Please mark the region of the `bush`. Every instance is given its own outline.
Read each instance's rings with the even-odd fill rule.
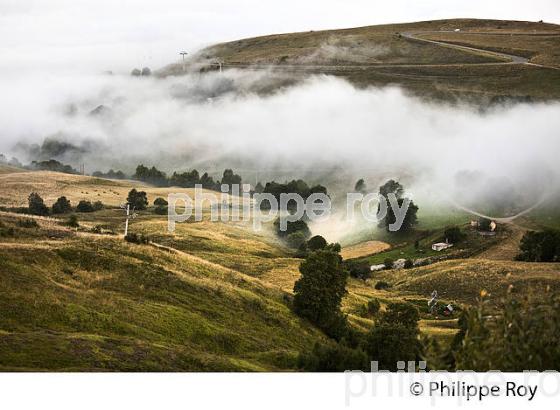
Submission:
[[[124,238],[127,242],[139,244],[147,244],[150,242],[150,238],[148,236],[141,234],[132,233],[128,233]]]
[[[414,262],[410,259],[406,259],[405,264],[404,262],[404,267],[405,269],[409,269],[414,267]]]
[[[68,219],[66,223],[66,225],[70,227],[77,228],[79,227],[79,224],[78,219],[76,215],[71,215]]]
[[[390,288],[390,286],[387,282],[383,281],[379,281],[375,284],[374,288],[377,290],[384,290]]]
[[[100,201],[96,201],[92,204],[94,212],[95,211],[99,211],[103,209],[104,207],[103,203]]]
[[[387,310],[383,313],[381,317],[380,322],[389,324],[402,325],[409,328],[413,328],[417,327],[417,323],[420,318],[418,310],[415,306],[410,303],[402,302],[394,302],[396,303],[391,303],[387,306]]]
[[[511,294],[499,302],[498,311],[496,311],[495,301],[491,302],[487,299],[483,298],[477,307],[473,308],[466,312],[466,330],[460,349],[456,354],[456,361],[457,369],[466,369],[476,371],[487,371],[495,369],[507,372],[520,372],[528,370],[541,371],[560,369],[560,296],[548,292],[540,295],[538,299],[532,296],[519,298]]]
[[[91,202],[86,200],[80,200],[76,208],[77,213],[78,212],[85,213],[94,212],[95,209],[94,208]]]
[[[65,196],[60,196],[57,200],[52,206],[52,213],[55,214],[61,214],[68,213],[72,211],[71,203],[70,202]]]
[[[384,261],[385,269],[392,269],[394,264],[394,260],[391,258],[386,258]]]
[[[381,306],[379,300],[375,298],[373,298],[368,301],[367,306],[367,311],[370,316],[376,316],[379,311]]]
[[[346,266],[349,271],[350,276],[359,279],[365,280],[371,278],[372,273],[371,272],[370,266],[368,262],[360,262],[352,260],[348,260],[350,261],[345,261]]]
[[[163,198],[159,197],[155,199],[153,203],[155,205],[153,206],[162,207],[167,207],[168,205],[168,201]]]
[[[49,214],[48,208],[44,203],[43,199],[36,193],[31,193],[28,198],[28,203],[29,213],[35,215],[45,216]]]

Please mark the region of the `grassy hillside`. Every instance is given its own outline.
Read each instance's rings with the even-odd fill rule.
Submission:
[[[271,35],[228,42],[206,48],[193,57],[189,63],[199,63],[217,58],[223,61],[225,68],[262,69],[291,73],[296,77],[319,73],[341,76],[360,86],[399,84],[417,95],[451,100],[458,97],[478,100],[490,100],[497,97],[545,99],[560,99],[560,25],[535,22],[466,19],[453,19],[401,24],[382,25],[336,30],[313,31]],[[528,58],[530,63],[544,65],[518,64],[504,65],[509,59],[485,51],[505,53]],[[180,75],[185,71],[182,62],[163,68],[160,75]],[[479,50],[465,50],[422,41],[421,39],[437,40],[452,44],[469,46]],[[408,37],[413,33],[416,39]]]
[[[262,281],[214,263],[186,254],[171,252],[146,245],[130,245],[117,236],[77,233],[50,220],[38,219],[39,228],[18,228],[19,216],[1,214],[2,229],[15,228],[15,234],[1,238],[0,251],[0,306],[0,366],[1,370],[20,369],[46,370],[272,370],[293,368],[296,352],[322,338],[320,333],[291,313],[282,292]]]
[[[258,233],[253,232],[250,223],[210,223],[207,213],[203,222],[178,224],[175,233],[167,232],[166,216],[156,215],[151,209],[141,211],[130,227],[131,232],[150,234],[153,243],[144,245],[129,244],[122,239],[123,211],[115,205],[98,212],[78,214],[80,229],[65,227],[67,215],[59,218],[32,217],[0,211],[0,370],[79,370],[220,371],[295,370],[297,353],[326,338],[321,332],[294,314],[290,308],[293,285],[299,277],[299,261],[277,239],[269,227]],[[474,303],[481,289],[500,296],[511,283],[521,292],[560,287],[560,270],[557,264],[531,264],[489,259],[458,259],[409,270],[380,271],[370,280],[349,279],[342,307],[352,325],[367,332],[374,323],[363,308],[372,297],[377,298],[383,307],[396,300],[417,304],[421,312],[421,331],[448,342],[456,331],[456,320],[429,317],[425,307],[431,291],[437,289],[444,300],[461,306]],[[128,181],[111,181],[88,177],[45,172],[14,172],[1,175],[0,206],[24,205],[29,192],[36,191],[51,203],[59,195],[67,195],[75,204],[78,199],[101,200],[110,205],[121,204],[132,186],[147,190],[151,199],[167,191]],[[519,232],[506,230],[505,236],[494,240],[504,246],[487,248],[485,258],[504,259],[516,244]],[[359,257],[386,249],[384,243],[368,242],[345,249],[346,255]],[[373,256],[373,260],[391,252],[403,253],[412,245],[392,243],[393,248]],[[377,290],[373,287],[380,279],[392,284],[388,290]],[[433,220],[429,222],[434,238],[440,233]]]

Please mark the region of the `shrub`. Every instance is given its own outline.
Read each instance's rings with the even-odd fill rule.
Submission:
[[[404,267],[405,269],[409,269],[414,267],[414,262],[410,259],[406,259],[405,264],[404,262]]]
[[[77,206],[76,207],[76,211],[79,212],[85,213],[94,212],[94,208],[91,202],[86,200],[80,200]]]
[[[31,193],[28,198],[28,203],[29,213],[42,216],[48,215],[49,212],[48,209],[40,195],[36,193]]]
[[[104,207],[103,203],[100,201],[95,201],[92,205],[94,211],[99,211],[103,209]]]
[[[154,200],[153,204],[158,207],[164,207],[168,206],[168,201],[161,197],[159,197]]]
[[[71,215],[68,219],[66,223],[67,226],[77,228],[79,227],[79,224],[78,219],[76,215]]]
[[[55,214],[61,214],[68,213],[72,211],[71,203],[70,202],[65,196],[60,196],[57,200],[52,206],[52,213]]]
[[[345,262],[346,266],[349,271],[350,276],[359,279],[365,280],[370,278],[372,274],[371,271],[370,266],[368,262],[361,262],[350,260]]]
[[[394,264],[394,260],[391,258],[385,258],[384,262],[385,268],[386,269],[392,269]]]
[[[124,238],[127,242],[139,244],[147,244],[150,242],[150,238],[148,236],[141,234],[132,233],[128,233]]]
[[[460,349],[456,354],[457,369],[466,369],[476,371],[486,371],[494,369],[509,372],[519,372],[527,370],[542,371],[560,369],[560,305],[560,296],[547,292],[536,298],[532,295],[519,298],[510,293],[500,302],[497,310],[494,302],[483,297],[478,306],[466,312],[466,330]]]
[[[390,286],[387,282],[383,281],[379,281],[375,284],[374,288],[377,290],[384,290],[389,288]]]
[[[380,321],[382,323],[394,324],[398,325],[402,325],[410,328],[417,327],[417,323],[420,318],[418,310],[415,306],[410,303],[402,302],[394,302],[396,303],[391,303],[387,306],[387,310],[382,314]]]

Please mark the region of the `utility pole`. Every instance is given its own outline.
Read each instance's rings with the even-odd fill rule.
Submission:
[[[185,51],[182,51],[179,53],[182,57],[182,68],[184,72],[185,70],[185,65],[184,60],[185,62],[185,56],[189,54]]]
[[[124,204],[122,204],[121,207],[122,209],[126,209],[126,214],[125,229],[124,234],[125,238],[128,234],[128,232],[129,220],[132,219],[136,218],[137,214],[135,213],[134,212],[134,207],[132,210],[133,213],[131,215],[130,208],[130,204],[128,203]]]

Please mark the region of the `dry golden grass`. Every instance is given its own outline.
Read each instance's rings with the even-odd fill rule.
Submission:
[[[100,201],[109,206],[117,206],[125,202],[129,191],[133,188],[146,191],[150,205],[158,197],[166,198],[171,193],[185,193],[194,198],[194,189],[175,187],[153,187],[138,181],[126,180],[111,180],[79,175],[74,175],[48,171],[23,172],[19,169],[18,172],[0,173],[0,206],[27,206],[27,198],[30,192],[37,192],[44,200],[48,207],[55,202],[58,197],[65,196],[75,205],[81,200]],[[206,193],[211,193],[219,197],[220,193],[212,191],[202,190]],[[209,202],[205,201],[203,207],[209,207]],[[227,196],[227,201],[231,203],[231,197]]]
[[[345,260],[369,256],[390,249],[391,247],[390,245],[384,242],[378,241],[368,241],[342,248],[341,255]]]

